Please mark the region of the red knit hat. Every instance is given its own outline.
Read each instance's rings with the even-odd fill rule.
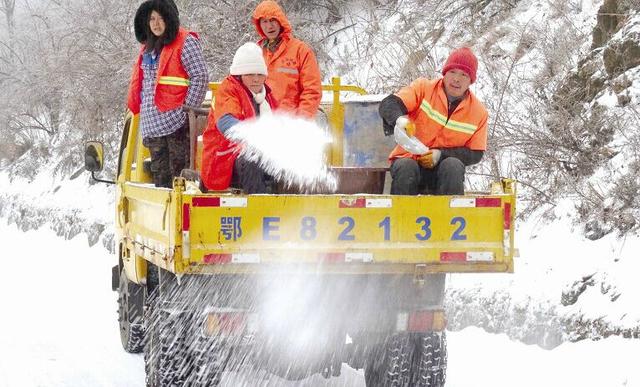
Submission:
[[[442,73],[444,75],[450,70],[455,69],[459,69],[468,74],[471,79],[471,83],[475,83],[478,64],[476,56],[473,53],[469,47],[463,47],[451,52],[443,68]]]

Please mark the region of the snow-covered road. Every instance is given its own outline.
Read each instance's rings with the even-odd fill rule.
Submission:
[[[0,387],[44,386],[51,387],[142,386],[144,382],[143,356],[126,354],[120,347],[116,318],[116,294],[110,290],[110,268],[115,260],[101,247],[89,248],[84,235],[67,242],[46,229],[24,233],[3,220],[0,226],[1,253],[0,298]],[[566,343],[551,351],[511,341],[504,335],[493,335],[476,328],[468,328],[459,332],[449,332],[449,354],[448,387],[483,387],[570,386],[597,387],[640,386],[640,341],[611,338],[596,342]],[[341,378],[326,381],[317,375],[302,382],[287,382],[261,373],[225,376],[224,386],[364,386],[363,373],[344,366]]]

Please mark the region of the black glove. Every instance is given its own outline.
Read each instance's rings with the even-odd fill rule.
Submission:
[[[393,135],[397,119],[401,116],[409,114],[403,102],[398,96],[391,94],[382,100],[379,106],[379,114],[383,122],[383,129],[385,136]]]

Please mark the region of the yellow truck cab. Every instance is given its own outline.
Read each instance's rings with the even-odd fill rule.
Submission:
[[[484,192],[469,192],[459,196],[401,196],[388,194],[387,156],[393,146],[392,138],[385,138],[377,109],[380,98],[366,96],[344,100],[344,92],[366,94],[359,87],[342,85],[337,77],[324,88],[330,98],[321,106],[335,138],[327,157],[339,180],[337,192],[330,194],[300,194],[284,191],[273,194],[246,195],[236,190],[203,193],[185,178],[175,178],[172,189],[154,187],[145,161],[150,155],[140,139],[138,116],[128,115],[124,122],[116,182],[116,220],[118,262],[113,271],[113,289],[119,292],[119,321],[123,348],[130,352],[144,352],[148,386],[191,385],[218,385],[223,372],[242,366],[260,367],[288,379],[301,379],[318,372],[327,377],[340,375],[342,363],[364,370],[366,386],[444,386],[446,371],[446,320],[443,305],[446,272],[512,272],[514,251],[515,183],[509,179],[496,182]],[[198,139],[206,123],[208,105],[191,111],[192,165],[197,170],[202,147]],[[100,143],[89,143],[85,153],[88,171],[99,172],[103,163]],[[296,344],[302,335],[307,338],[302,349]],[[274,293],[281,307],[272,307]]]

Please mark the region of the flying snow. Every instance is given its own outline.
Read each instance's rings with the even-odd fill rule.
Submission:
[[[229,139],[243,144],[240,155],[259,164],[265,171],[287,187],[296,187],[304,191],[318,189],[333,192],[337,189],[337,178],[329,171],[325,158],[325,151],[332,140],[326,128],[321,127],[312,121],[281,114],[263,115],[258,120],[247,120],[234,125],[225,135]]]

